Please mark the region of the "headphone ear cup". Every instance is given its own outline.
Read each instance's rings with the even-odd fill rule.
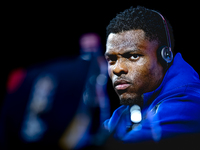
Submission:
[[[163,47],[159,47],[158,51],[157,49],[157,54],[159,62],[160,62],[163,67],[167,67],[169,63],[170,64],[172,62],[173,58],[173,51],[172,53],[171,48],[169,48],[166,46],[161,46]]]
[[[161,51],[161,55],[163,59],[164,59],[167,64],[171,63],[173,59],[173,54],[170,47],[164,47]]]

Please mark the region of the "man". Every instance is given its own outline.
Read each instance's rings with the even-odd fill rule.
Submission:
[[[125,142],[135,143],[149,141],[161,142],[170,139],[176,139],[176,137],[189,137],[195,133],[200,133],[200,87],[199,76],[191,66],[184,61],[180,53],[178,53],[173,57],[174,40],[171,26],[161,14],[153,10],[138,6],[136,9],[132,7],[117,15],[110,23],[107,28],[107,41],[105,57],[108,62],[108,71],[114,88],[119,97],[122,106],[120,107],[113,113],[112,117],[104,122],[104,126],[109,132],[113,133],[115,138],[119,139]]]

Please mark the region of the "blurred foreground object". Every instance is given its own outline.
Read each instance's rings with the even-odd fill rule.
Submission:
[[[56,60],[25,69],[19,69],[11,73],[8,83],[7,95],[1,112],[0,125],[0,141],[1,149],[17,149],[15,148],[25,149],[80,149],[92,146],[97,146],[101,144],[94,140],[96,138],[104,140],[104,138],[101,134],[101,124],[110,116],[109,101],[106,91],[107,79],[107,67],[104,59],[100,52],[100,40],[96,46],[93,41],[91,52],[88,44],[87,50],[80,45],[82,55],[73,57],[60,58]],[[85,38],[89,35],[93,34],[86,34]],[[88,38],[88,40],[92,40],[94,38]],[[97,37],[98,41],[101,38]],[[90,57],[83,57],[87,55]]]

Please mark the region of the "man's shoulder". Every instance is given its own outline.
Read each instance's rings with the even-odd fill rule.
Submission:
[[[186,88],[184,92],[187,94],[196,96],[200,98],[200,82],[194,82],[187,84]]]
[[[159,114],[160,118],[164,118],[168,117],[172,119],[176,119],[184,121],[190,121],[194,120],[199,122],[200,125],[200,83],[198,82],[192,82],[194,83],[189,83],[186,85],[170,91],[167,95],[163,95],[161,100],[156,104],[158,104],[157,109],[158,114]]]
[[[160,101],[158,102],[169,100],[185,100],[183,99],[192,100],[190,101],[195,100],[199,100],[200,103],[200,82],[196,81],[198,82],[191,82],[177,87],[167,91],[163,92],[161,92],[158,96],[156,101]]]

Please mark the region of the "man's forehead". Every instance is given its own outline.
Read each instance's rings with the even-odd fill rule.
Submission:
[[[134,51],[139,50],[146,53],[151,52],[156,52],[157,49],[159,45],[157,40],[149,41],[147,37],[146,39],[145,32],[142,30],[130,30],[132,31],[127,31],[115,34],[112,33],[108,36],[106,48],[106,54],[117,53],[124,53],[128,51]]]
[[[107,49],[114,49],[112,48],[117,49],[115,48],[120,49],[130,47],[137,47],[141,42],[145,40],[145,34],[143,30],[129,30],[131,31],[127,31],[115,34],[113,33],[109,34],[107,41]]]
[[[139,46],[140,45],[144,42],[145,38],[145,34],[143,30],[129,30],[131,31],[127,31],[119,33],[110,33],[107,40],[106,48],[107,52],[109,50],[113,50],[130,49],[137,49]]]

